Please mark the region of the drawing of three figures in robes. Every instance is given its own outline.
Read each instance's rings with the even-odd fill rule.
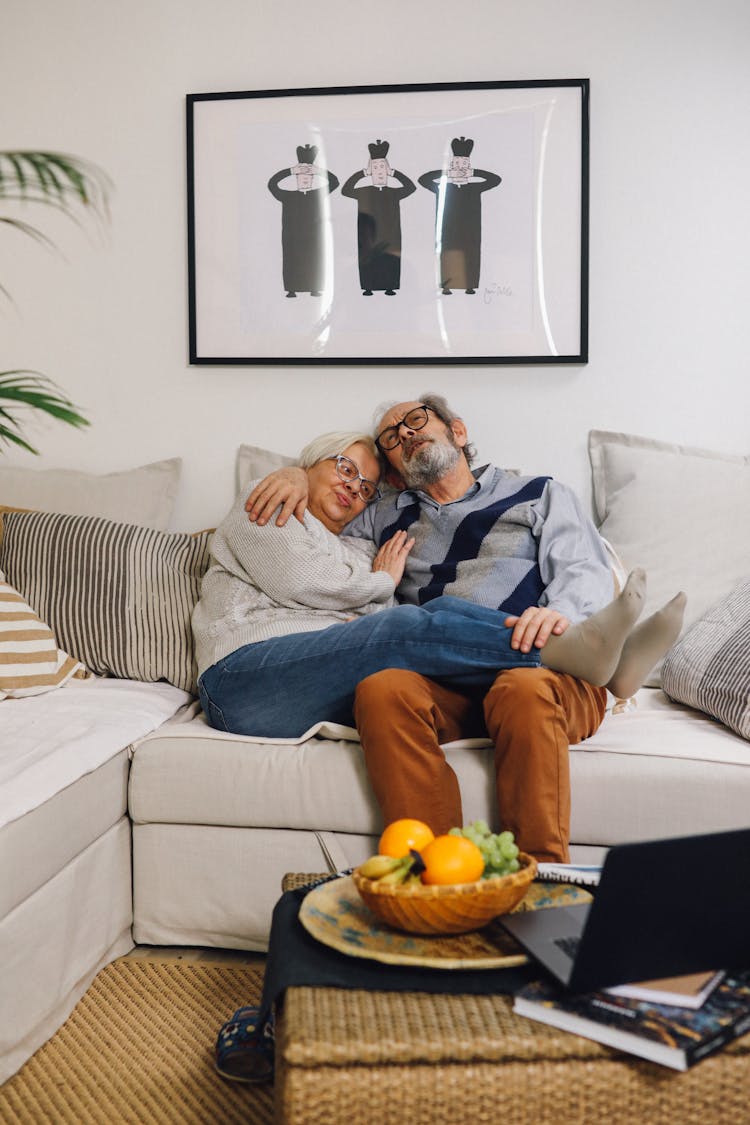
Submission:
[[[501,177],[492,172],[472,167],[471,157],[474,141],[462,136],[451,141],[452,154],[447,170],[430,170],[419,177],[418,184],[436,195],[436,220],[435,243],[440,265],[439,288],[444,296],[457,289],[474,295],[479,283],[481,243],[481,195],[501,183]],[[318,149],[310,144],[296,148],[298,164],[275,173],[268,182],[269,192],[282,204],[282,240],[283,284],[288,298],[304,292],[319,297],[325,287],[326,272],[330,267],[325,251],[326,196],[339,187],[338,177],[315,164]],[[358,202],[357,232],[360,287],[365,297],[377,291],[393,297],[401,285],[401,232],[400,203],[417,190],[413,181],[388,163],[389,142],[379,140],[368,145],[370,158],[366,167],[357,171],[341,186],[341,194]],[[285,189],[279,185],[292,174],[297,186]]]

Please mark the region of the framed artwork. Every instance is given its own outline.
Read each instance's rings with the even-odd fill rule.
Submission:
[[[572,80],[320,88],[197,94],[187,97],[189,327],[191,364],[508,364],[585,363],[588,359],[589,80]]]

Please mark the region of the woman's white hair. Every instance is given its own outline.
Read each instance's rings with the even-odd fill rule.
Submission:
[[[316,437],[303,448],[299,456],[299,466],[306,469],[324,460],[338,456],[355,443],[360,443],[366,446],[380,464],[379,455],[372,436],[366,433],[345,431],[334,431]]]

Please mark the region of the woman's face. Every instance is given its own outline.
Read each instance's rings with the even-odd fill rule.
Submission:
[[[309,481],[308,509],[334,534],[339,534],[345,525],[363,510],[366,504],[359,494],[360,480],[344,481],[337,475],[335,459],[328,459],[319,462],[307,470]],[[363,443],[355,443],[343,450],[343,454],[356,464],[361,476],[373,482],[377,482],[380,474],[378,459]]]

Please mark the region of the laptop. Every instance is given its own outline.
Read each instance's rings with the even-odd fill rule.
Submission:
[[[592,903],[509,914],[499,920],[510,934],[559,981],[573,992],[585,992],[615,985],[713,969],[746,967],[750,962],[750,828],[690,837],[671,838],[613,846],[607,853]]]

